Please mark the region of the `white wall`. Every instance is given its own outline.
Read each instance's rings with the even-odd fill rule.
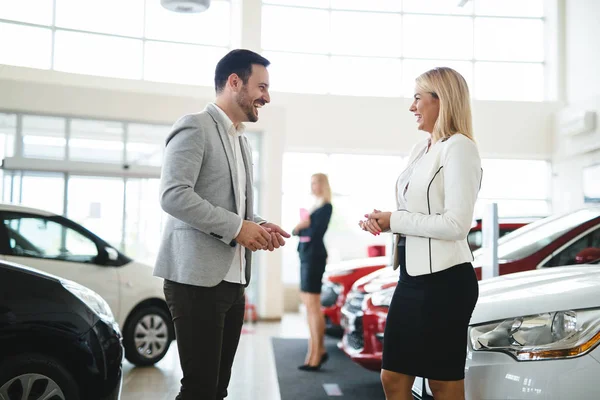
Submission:
[[[262,196],[263,216],[278,223],[281,215],[281,166],[283,151],[345,152],[369,154],[406,154],[414,142],[423,135],[416,131],[414,117],[408,111],[410,99],[372,98],[291,94],[273,92],[271,104],[261,110],[261,120],[249,129],[263,132],[263,154],[264,188]],[[5,110],[170,124],[182,115],[200,110],[215,97],[211,88],[114,79],[6,66],[0,66],[0,110]],[[475,134],[483,157],[551,159],[552,151],[552,115],[558,108],[557,103],[532,103],[475,101],[473,107]],[[274,252],[266,255],[260,272],[258,313],[263,318],[279,318],[283,312],[283,287],[281,281],[281,253]]]
[[[600,115],[600,27],[597,22],[600,12],[600,3],[596,0],[565,0],[565,32],[566,66],[565,82],[568,107],[593,111]],[[582,167],[590,165],[600,163],[600,150],[593,151],[574,156],[568,153],[568,143],[557,135],[555,141],[553,160],[554,177],[553,188],[554,210],[558,212],[571,210],[583,206]],[[600,125],[597,120],[595,132],[589,133],[578,140],[592,144],[600,143]]]

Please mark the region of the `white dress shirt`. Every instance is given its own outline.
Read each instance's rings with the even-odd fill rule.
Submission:
[[[244,133],[245,129],[244,124],[240,123],[236,129],[233,123],[223,110],[215,104],[216,107],[225,122],[229,140],[234,153],[234,157],[236,162],[238,181],[237,181],[239,197],[237,206],[238,214],[241,218],[240,225],[236,233],[236,238],[241,230],[245,218],[246,204],[246,170],[243,159],[240,141]],[[236,245],[235,254],[230,268],[224,280],[228,282],[235,283],[246,284],[245,273],[245,248],[238,243]]]

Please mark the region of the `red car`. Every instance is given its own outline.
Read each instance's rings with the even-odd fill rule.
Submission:
[[[341,310],[346,301],[346,297],[352,286],[357,280],[388,265],[391,259],[387,257],[372,257],[370,258],[346,261],[334,266],[328,266],[328,269],[323,278],[321,294],[321,307],[326,319],[326,333],[331,336],[342,337],[343,333],[343,329],[340,324]],[[502,236],[515,230],[531,222],[531,219],[503,219],[499,224],[499,236]],[[468,239],[471,250],[475,250],[482,246],[482,222],[480,219],[475,221],[469,234]]]
[[[584,209],[569,213],[545,218],[517,230],[499,240],[498,253],[500,275],[508,274],[522,271],[566,265],[587,263],[600,258],[600,207]],[[366,368],[376,371],[380,370],[385,323],[388,309],[398,278],[398,270],[375,276],[364,277],[360,284],[355,285],[347,297],[347,301],[342,309],[342,320],[345,330],[340,346],[351,359]],[[479,280],[481,278],[481,251],[476,251],[473,264]]]
[[[340,337],[344,334],[340,322],[340,311],[346,300],[346,296],[351,289],[353,284],[359,279],[373,272],[381,269],[389,263],[389,257],[383,256],[346,261],[334,266],[328,265],[327,270],[324,275],[321,292],[321,308],[325,316],[326,322],[326,333],[331,336]]]

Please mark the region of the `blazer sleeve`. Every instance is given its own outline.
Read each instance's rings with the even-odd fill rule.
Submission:
[[[191,226],[229,245],[235,237],[241,222],[241,217],[221,207],[215,206],[200,196],[194,189],[201,171],[205,147],[206,135],[201,125],[193,115],[187,115],[176,122],[167,141],[161,175],[160,190],[160,205],[165,212]]]
[[[444,210],[443,214],[428,215],[401,210],[392,213],[390,224],[392,232],[412,236],[417,236],[443,240],[462,240],[466,238],[471,227],[475,204],[481,183],[482,174],[480,157],[475,143],[470,140],[461,140],[451,141],[442,155],[444,198]]]
[[[310,217],[310,226],[307,228],[300,231],[299,234],[301,236],[308,236],[313,240],[322,240],[325,234],[332,215],[332,204],[325,204],[319,209],[313,213]]]

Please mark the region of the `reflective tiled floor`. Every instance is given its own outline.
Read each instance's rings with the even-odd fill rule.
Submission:
[[[244,331],[240,343],[233,368],[232,378],[229,388],[228,400],[280,400],[279,390],[271,342],[271,337],[308,338],[308,330],[302,315],[298,314],[286,314],[281,322],[249,324],[244,325]],[[177,351],[174,341],[165,358],[153,367],[136,368],[125,360],[124,365],[124,374],[122,400],[174,400],[179,390],[179,381],[181,377],[181,373]]]

